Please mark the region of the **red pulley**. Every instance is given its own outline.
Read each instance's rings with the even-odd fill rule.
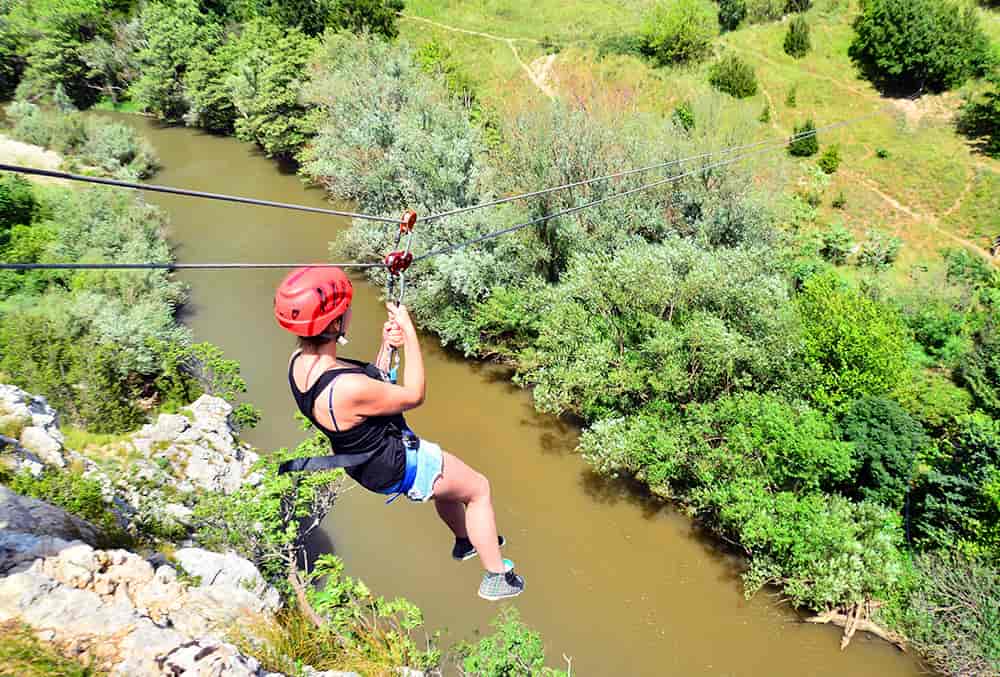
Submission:
[[[408,269],[413,260],[413,256],[411,252],[395,251],[386,255],[384,262],[391,275],[398,275]]]
[[[408,234],[412,232],[418,218],[416,212],[409,210],[403,213],[400,223],[400,233]]]

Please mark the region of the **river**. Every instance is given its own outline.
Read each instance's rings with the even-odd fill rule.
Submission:
[[[407,417],[418,433],[454,452],[491,479],[500,530],[509,540],[505,552],[526,579],[526,592],[514,601],[526,622],[543,635],[550,665],[566,667],[561,655],[571,656],[574,675],[678,675],[859,676],[900,677],[921,674],[919,663],[886,644],[858,634],[847,651],[838,650],[839,629],[800,623],[798,616],[765,590],[745,601],[739,579],[740,563],[698,532],[689,519],[627,485],[597,478],[574,452],[578,431],[557,419],[534,413],[529,394],[510,385],[503,370],[455,358],[428,335],[423,342],[429,386],[425,404]],[[450,559],[451,537],[431,507],[400,500],[386,507],[381,498],[354,486],[343,495],[329,517],[316,547],[331,549],[344,559],[349,574],[362,579],[381,596],[405,596],[423,608],[429,629],[443,629],[442,645],[475,638],[476,630],[486,630],[498,607],[476,597],[481,571],[476,560],[459,564]],[[262,423],[244,437],[263,451],[296,445],[305,435],[291,417],[294,408],[286,383],[286,361],[294,342],[272,320],[272,293],[284,271],[238,270],[221,272],[186,271],[179,276],[192,287],[192,303],[185,317],[197,340],[212,341],[241,363],[249,388],[248,397],[264,411]],[[348,225],[346,220],[319,215],[148,193],[147,198],[167,210],[172,224],[169,234],[181,262],[324,260],[328,241]],[[114,116],[137,127],[155,146],[163,165],[156,183],[317,206],[326,205],[322,191],[309,188],[246,144],[184,128],[164,128],[142,117]],[[358,282],[349,356],[372,360],[385,313],[376,288]]]

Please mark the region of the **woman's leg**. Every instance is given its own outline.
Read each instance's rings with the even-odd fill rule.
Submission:
[[[465,507],[465,525],[469,539],[477,551],[485,568],[490,572],[499,573],[505,569],[499,548],[497,530],[488,479],[451,454],[443,451],[443,462],[442,475],[434,484],[434,496],[436,500],[462,503]]]
[[[468,539],[468,534],[465,522],[465,505],[461,502],[443,499],[435,495],[434,500],[435,507],[441,519],[451,530],[457,539]]]

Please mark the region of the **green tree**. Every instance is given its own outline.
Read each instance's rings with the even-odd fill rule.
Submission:
[[[183,82],[187,111],[184,115],[184,120],[187,125],[200,127],[217,134],[228,134],[233,132],[238,111],[234,102],[231,82],[234,65],[239,56],[236,43],[230,42],[213,51],[197,46],[190,52],[190,59],[184,74]]]
[[[80,51],[81,58],[90,70],[90,75],[98,80],[100,90],[113,104],[117,104],[119,99],[134,79],[138,77],[138,69],[137,56],[140,48],[141,32],[139,20],[133,19],[127,22],[115,22],[111,36],[99,35],[82,47]]]
[[[642,32],[644,39],[646,53],[662,65],[699,61],[709,54],[712,42],[718,30],[716,17],[706,3],[696,0],[675,0],[671,2],[658,2],[644,21]]]
[[[812,119],[808,119],[801,125],[795,125],[793,136],[788,145],[788,150],[790,155],[798,157],[807,157],[817,154],[819,147],[818,136],[816,133],[816,128]]]
[[[803,58],[811,49],[810,32],[809,25],[805,18],[800,16],[796,16],[791,20],[783,42],[783,48],[786,53],[796,58]]]
[[[1000,158],[1000,74],[996,74],[990,77],[991,88],[982,93],[979,97],[969,100],[962,106],[958,119],[958,128],[961,133],[973,139],[976,146],[983,153],[995,158]]]
[[[841,265],[845,263],[854,245],[853,238],[850,231],[842,225],[836,224],[829,227],[822,235],[822,242],[819,254],[825,259],[836,265]]]
[[[831,144],[825,148],[818,161],[819,168],[826,174],[835,174],[839,167],[841,162],[840,150],[838,144]]]
[[[232,67],[232,74],[226,81],[236,112],[235,132],[238,138],[257,143],[271,156],[292,158],[313,134],[313,124],[308,114],[308,107],[302,100],[302,91],[309,81],[308,65],[315,58],[319,43],[296,29],[284,29],[269,21],[258,20],[248,23],[232,51],[238,55]]]
[[[11,97],[20,82],[26,65],[23,56],[23,48],[6,15],[0,13],[0,101]]]
[[[61,87],[77,107],[84,108],[96,101],[100,93],[101,79],[87,64],[84,55],[87,43],[99,37],[110,36],[115,5],[113,0],[39,0],[35,2],[17,3],[9,17],[12,29],[18,33],[24,50],[26,66],[18,91],[21,97],[51,99],[57,88]]]
[[[745,0],[719,0],[718,23],[723,31],[735,31],[747,16],[747,8]]]
[[[717,89],[737,98],[746,98],[756,94],[758,86],[754,68],[734,54],[730,53],[712,65],[709,72],[709,83]]]
[[[196,0],[176,0],[172,2],[150,2],[143,7],[139,17],[145,47],[138,53],[141,74],[130,89],[133,100],[145,110],[164,120],[179,121],[188,109],[183,82],[194,51],[198,48],[214,50],[221,42],[221,29],[212,15],[202,12]]]
[[[989,39],[980,26],[979,18],[974,7],[947,0],[864,0],[862,10],[854,22],[855,36],[849,50],[850,55],[866,77],[882,88],[906,94],[925,89],[940,91],[958,86],[970,77],[982,74],[993,59]]]
[[[932,450],[931,441],[921,424],[913,419],[897,402],[884,398],[870,397],[853,402],[842,422],[845,439],[853,443],[853,453],[857,469],[852,482],[844,489],[860,499],[873,501],[898,511],[903,509],[910,485],[915,476],[918,461],[929,456]]]
[[[961,383],[973,394],[977,405],[992,416],[1000,418],[1000,311],[993,309],[982,327],[973,335],[973,348],[960,359],[958,374]]]
[[[332,0],[328,25],[335,28],[345,29],[357,33],[364,32],[382,36],[388,39],[393,39],[398,35],[397,18],[404,8],[404,0]]]
[[[806,281],[796,303],[804,332],[805,365],[809,372],[810,397],[822,407],[834,410],[847,410],[850,401],[864,397],[885,395],[906,382],[910,368],[908,356],[909,344],[906,329],[898,312],[894,308],[878,302],[847,286],[831,273],[813,276]]]

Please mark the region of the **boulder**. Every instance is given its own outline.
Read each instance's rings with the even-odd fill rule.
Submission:
[[[37,426],[28,426],[22,430],[20,438],[20,446],[24,449],[37,455],[46,464],[61,468],[67,465],[62,453],[63,446],[61,441],[56,439],[51,433],[44,428]]]
[[[78,540],[95,546],[101,538],[101,532],[94,525],[63,510],[39,500],[19,495],[0,484],[0,530],[58,538],[69,541]]]

